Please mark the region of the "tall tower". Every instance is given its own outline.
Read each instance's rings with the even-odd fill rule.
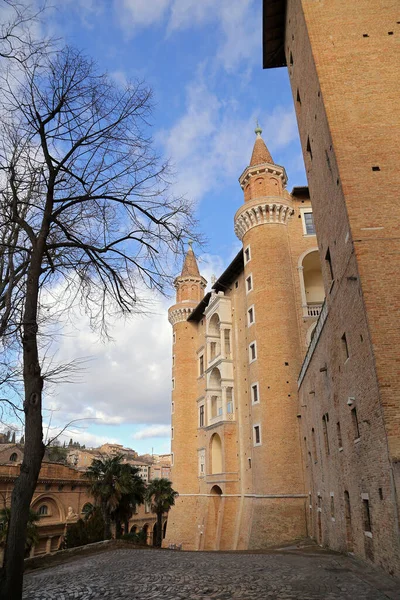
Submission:
[[[193,516],[196,512],[196,496],[200,490],[197,474],[197,404],[196,406],[198,369],[196,352],[198,343],[196,324],[187,320],[193,310],[203,298],[207,282],[200,274],[190,241],[181,274],[175,279],[176,303],[169,309],[168,318],[173,328],[172,393],[171,417],[172,431],[172,453],[173,461],[171,477],[174,488],[180,495],[168,520],[166,543],[181,543],[186,547],[188,539],[193,537]]]
[[[305,535],[304,496],[298,419],[297,380],[302,356],[296,312],[296,301],[289,241],[288,224],[294,213],[291,197],[285,188],[287,177],[284,167],[275,164],[261,136],[262,130],[257,125],[255,142],[250,164],[238,179],[244,192],[244,204],[235,214],[235,232],[243,244],[247,321],[252,324],[247,330],[248,369],[247,374],[251,409],[252,491],[255,496],[249,541],[249,548],[270,544],[282,537],[282,531],[291,539]]]

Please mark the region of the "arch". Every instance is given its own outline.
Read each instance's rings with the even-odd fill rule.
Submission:
[[[12,462],[16,462],[18,457],[17,453],[15,452],[14,451],[11,455],[9,460]]]
[[[223,471],[222,448],[222,442],[220,436],[216,433],[214,433],[211,438],[210,445],[211,443],[211,474],[222,473]]]
[[[90,502],[87,502],[82,508],[81,512],[84,514],[88,513],[92,511],[94,507],[93,506]]]
[[[210,494],[214,495],[218,495],[221,496],[223,492],[222,493],[222,489],[217,485],[215,485],[211,488],[210,493]]]
[[[298,261],[298,267],[300,282],[300,288],[303,311],[303,316],[316,317],[319,315],[325,296],[322,274],[319,251],[318,248],[314,247],[302,253]]]
[[[211,318],[209,322],[208,330],[208,334],[214,336],[220,336],[220,319],[218,313],[214,313]]]
[[[220,371],[218,367],[214,367],[211,372],[209,378],[209,386],[210,388],[220,390],[221,386],[221,375]]]
[[[64,508],[57,498],[53,494],[43,493],[39,497],[35,498],[31,505],[32,510],[37,513],[43,504],[47,505],[48,509],[47,515],[51,520],[58,521],[64,521],[66,518],[66,516]]]
[[[130,529],[130,533],[136,534],[137,532],[137,525],[133,525]]]

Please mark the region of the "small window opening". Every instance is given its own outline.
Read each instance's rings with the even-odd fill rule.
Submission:
[[[351,411],[354,439],[356,440],[360,438],[359,421],[358,423],[357,409],[355,408],[354,407]]]
[[[334,520],[335,516],[335,510],[334,501],[334,497],[335,496],[331,495],[331,502],[330,504],[331,516]]]
[[[249,325],[251,325],[253,324],[255,319],[254,318],[254,308],[252,307],[248,309],[248,321]]]
[[[47,515],[48,515],[48,506],[46,505],[41,505],[39,508],[38,513],[40,516]]]
[[[297,90],[297,97],[296,99],[299,105],[301,106],[301,100],[298,88]]]
[[[9,460],[12,462],[16,462],[18,457],[17,454],[18,453],[12,453]]]
[[[254,429],[254,443],[257,445],[259,445],[261,441],[260,430],[260,426],[256,425],[253,429]]]
[[[307,138],[307,144],[306,149],[309,154],[310,159],[312,160],[313,158],[311,146],[310,141],[308,136]]]
[[[199,358],[199,370],[200,376],[203,376],[204,372],[204,357],[202,354]]]
[[[293,64],[293,56],[291,51],[290,54],[290,58],[289,63],[290,61],[290,66],[294,65]]]
[[[253,384],[251,387],[252,398],[252,402],[255,403],[259,402],[259,397],[258,384]]]
[[[256,359],[256,342],[254,342],[249,345],[250,355],[250,360],[252,361]]]
[[[380,500],[383,500],[383,492],[382,488],[379,488],[378,493],[379,491],[379,496]]]
[[[388,34],[388,35],[392,35],[395,33],[393,31],[389,31]]]
[[[329,444],[328,432],[327,427],[327,423],[329,419],[328,414],[324,414],[322,419],[323,425],[323,430],[325,449],[327,455],[331,454],[330,453]]]
[[[342,353],[343,355],[344,363],[349,357],[349,352],[347,340],[345,332],[341,338]]]
[[[244,253],[245,263],[249,262],[251,258],[250,247],[249,245],[244,251]]]
[[[369,34],[363,34],[364,39],[365,38],[368,38],[369,36]]]
[[[367,499],[363,499],[363,515],[364,527],[364,531],[368,532],[372,532],[371,525],[371,521],[369,504],[369,500]]]
[[[372,166],[372,171],[380,171],[380,167],[378,166]]]
[[[239,285],[239,283],[237,280],[235,283],[235,288],[237,289]]]
[[[252,277],[251,275],[246,278],[246,287],[248,292],[252,290],[253,286],[252,281]]]
[[[202,427],[204,426],[204,405],[200,405],[199,410],[199,426]]]

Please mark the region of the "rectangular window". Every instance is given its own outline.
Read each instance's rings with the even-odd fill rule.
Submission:
[[[369,504],[369,500],[364,498],[363,497],[362,503],[363,501],[363,511],[364,531],[367,532],[372,532],[371,523],[370,511]]]
[[[329,447],[329,441],[328,434],[327,423],[329,420],[328,412],[324,414],[322,419],[324,440],[326,454],[329,455],[330,452]]]
[[[353,429],[354,439],[356,440],[360,438],[359,424],[358,420],[356,407],[355,409],[354,407],[351,411]]]
[[[174,438],[174,429],[175,428],[171,427],[171,440],[175,439]]]
[[[303,214],[304,222],[304,226],[306,235],[315,235],[315,228],[314,223],[313,214],[310,210],[310,212],[304,212]]]
[[[334,521],[335,517],[335,512],[334,499],[334,495],[332,492],[330,496],[331,498],[331,504],[330,508],[331,512],[331,517]]]
[[[343,359],[344,363],[349,357],[349,351],[347,341],[346,334],[344,333],[341,339],[341,343]]]
[[[175,365],[175,355],[173,355],[172,358],[172,367],[176,366]]]
[[[173,344],[177,343],[176,342],[176,334],[174,331],[173,336]]]
[[[204,373],[204,357],[202,354],[199,358],[199,373],[201,377]]]
[[[205,414],[204,413],[204,405],[200,405],[199,410],[199,427],[204,427]]]
[[[253,428],[253,437],[254,445],[261,445],[261,430],[260,425],[255,425]]]
[[[343,448],[342,438],[341,431],[340,422],[337,422],[337,436],[339,448]]]
[[[251,326],[255,321],[255,311],[254,306],[252,306],[248,309],[247,313],[248,317],[248,326]]]
[[[171,466],[174,466],[174,454],[175,453],[171,452]]]
[[[256,342],[254,340],[249,346],[249,361],[252,362],[256,360],[257,356],[256,346]]]
[[[251,389],[251,395],[252,403],[258,403],[259,401],[259,388],[258,383],[254,383],[256,384],[252,384]]]
[[[231,352],[230,332],[230,330],[229,329],[225,329],[224,332],[224,336],[225,354],[226,358],[230,358]]]
[[[313,427],[311,432],[312,434],[312,443],[313,457],[314,463],[317,463],[317,453],[316,442],[315,431]]]
[[[171,412],[173,415],[174,411],[174,403],[172,400],[171,405]]]
[[[250,246],[247,246],[244,251],[244,261],[246,265],[251,259],[251,255]]]
[[[246,293],[250,292],[253,288],[252,275],[250,274],[246,279]]]
[[[329,284],[332,286],[334,279],[331,257],[329,247],[328,249],[325,256],[325,262],[327,270],[328,280],[329,278]]]
[[[172,382],[172,390],[176,389],[175,388],[175,380],[173,377]]]

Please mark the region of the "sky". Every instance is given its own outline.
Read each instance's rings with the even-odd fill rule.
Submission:
[[[158,154],[171,160],[175,171],[174,193],[184,194],[193,200],[200,230],[208,240],[203,248],[193,248],[198,256],[200,270],[207,280],[223,271],[241,247],[233,232],[233,216],[244,200],[237,179],[249,162],[255,137],[254,130],[257,118],[263,130],[263,137],[276,163],[285,166],[289,179],[288,187],[307,185],[287,69],[262,70],[261,0],[53,0],[43,18],[42,29],[64,43],[73,45],[95,60],[101,70],[109,73],[118,86],[131,79],[145,80],[153,89],[155,106],[152,117],[151,132]],[[105,344],[90,328],[85,315],[77,311],[62,326],[63,335],[58,338],[57,360],[87,359],[78,383],[57,385],[45,397],[45,435],[54,436],[65,423],[77,419],[64,436],[94,447],[109,440],[133,448],[140,453],[165,453],[170,451],[171,356],[172,329],[167,319],[167,308],[174,302],[172,289],[168,298],[152,297],[152,315],[114,321],[111,333],[113,340]]]

